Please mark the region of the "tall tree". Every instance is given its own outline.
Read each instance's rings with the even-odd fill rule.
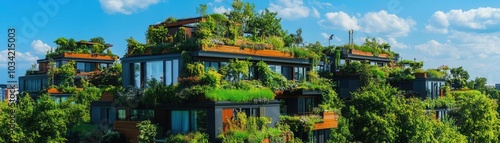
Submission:
[[[456,98],[458,105],[456,111],[450,113],[452,117],[456,119],[458,128],[461,133],[469,137],[472,142],[497,142],[500,140],[498,139],[500,132],[500,122],[497,110],[498,105],[496,101],[487,97],[483,94],[478,91],[472,90],[474,91],[456,91],[452,93]]]
[[[455,68],[451,68],[450,72],[451,74],[451,78],[448,82],[452,85],[452,87],[461,89],[462,88],[467,87],[467,80],[469,79],[469,75],[467,71],[465,70],[460,66],[461,67]]]

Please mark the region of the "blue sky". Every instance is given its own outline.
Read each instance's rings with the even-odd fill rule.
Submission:
[[[400,53],[404,59],[414,59],[425,62],[424,68],[435,68],[441,65],[447,65],[451,67],[463,66],[470,74],[472,80],[476,77],[486,77],[489,84],[500,83],[500,65],[496,62],[500,61],[500,2],[492,0],[471,1],[462,1],[442,0],[438,1],[424,0],[392,0],[372,1],[350,0],[265,0],[263,1],[247,1],[255,3],[257,12],[266,8],[277,12],[282,21],[283,28],[294,34],[299,27],[303,29],[304,41],[308,43],[319,41],[324,45],[328,45],[328,36],[334,33],[335,39],[331,41],[331,45],[342,45],[348,42],[348,29],[355,29],[355,42],[360,43],[367,37],[375,37],[381,41],[392,45],[392,50]],[[29,0],[2,0],[0,12],[0,28],[3,33],[0,37],[0,45],[5,45],[0,51],[0,83],[5,83],[7,79],[7,42],[7,28],[14,27],[17,31],[17,76],[23,75],[27,69],[39,59],[44,57],[46,51],[56,46],[53,41],[60,37],[73,38],[77,40],[86,40],[98,36],[104,37],[107,43],[113,44],[112,51],[120,57],[124,55],[126,48],[125,38],[133,37],[144,43],[146,29],[148,25],[162,21],[168,17],[185,18],[197,16],[196,7],[200,4],[208,4],[208,13],[221,13],[231,10],[232,0],[198,0],[194,1],[166,0]]]

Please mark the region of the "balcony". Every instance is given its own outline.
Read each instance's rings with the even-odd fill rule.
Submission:
[[[325,111],[322,116],[323,120],[323,122],[314,124],[314,129],[312,130],[319,130],[326,129],[337,128],[338,126],[338,115],[337,115],[332,111]]]

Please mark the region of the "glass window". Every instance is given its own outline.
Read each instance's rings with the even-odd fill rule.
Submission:
[[[305,109],[305,112],[309,112],[308,113],[312,112],[314,107],[315,107],[315,99],[313,98],[305,98],[305,107],[304,105]]]
[[[77,71],[84,72],[85,70],[85,63],[83,62],[77,62],[76,64],[77,68],[76,66],[77,70]],[[58,67],[60,67],[59,64]]]
[[[288,79],[288,80],[292,80],[292,67],[287,66],[283,66],[282,69],[282,75]]]
[[[173,84],[177,83],[177,80],[179,76],[179,61],[178,59],[174,59],[173,61],[172,74],[173,75],[172,78],[172,83],[175,83]]]
[[[172,132],[175,133],[186,133],[192,131],[196,131],[205,132],[206,130],[206,110],[172,110],[171,113],[171,118]]]
[[[146,69],[147,81],[152,81],[150,80],[156,79],[158,81],[163,81],[163,62],[161,61],[155,61],[151,62],[147,62],[146,65]]]
[[[94,63],[85,63],[85,68],[84,72],[90,72],[95,70],[96,66],[96,64]]]
[[[132,68],[133,68],[134,81],[134,85],[138,88],[142,87],[141,86],[141,63],[134,63]]]
[[[103,69],[108,68],[109,65],[106,63],[100,63],[99,66],[100,69]]]
[[[165,74],[166,80],[165,78],[166,84],[167,85],[171,85],[173,83],[172,74],[172,61],[165,61]]]
[[[126,110],[124,109],[118,109],[118,120],[126,120]]]
[[[189,132],[189,121],[190,123],[189,116],[189,110],[172,110],[171,113],[171,120],[172,132],[175,133],[185,133]]]
[[[137,110],[133,109],[132,111],[131,109],[131,115],[130,119],[133,121],[137,121],[150,120],[154,118],[154,110]]]
[[[297,81],[306,80],[306,68],[304,67],[296,67],[294,68],[294,72],[295,80]]]

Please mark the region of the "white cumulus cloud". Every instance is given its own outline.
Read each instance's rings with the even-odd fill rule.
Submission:
[[[318,24],[325,28],[329,28],[345,30],[353,29],[354,31],[359,30],[366,33],[371,34],[387,37],[404,37],[408,35],[412,30],[416,24],[414,20],[410,18],[401,18],[394,14],[390,14],[383,10],[376,12],[369,12],[362,15],[358,13],[358,16],[351,16],[343,11],[335,12],[330,12],[325,14],[325,19],[318,21]]]
[[[303,0],[278,0],[278,3],[270,2],[268,9],[274,12],[278,12],[278,16],[285,19],[292,19],[290,20],[308,17],[310,13],[310,8],[304,5],[304,4]]]
[[[117,13],[128,14],[126,15],[131,14],[135,12],[140,9],[146,9],[151,5],[159,3],[159,0],[99,0],[101,7],[106,13],[111,14]]]
[[[390,37],[403,37],[408,35],[408,34],[416,24],[417,23],[413,20],[409,18],[407,19],[401,18],[394,14],[390,14],[385,11],[386,10],[380,10],[382,11],[374,12],[369,12],[364,15],[360,20],[360,25],[362,25],[362,31],[367,33],[380,34]]]
[[[213,10],[214,13],[220,13],[218,14],[229,13],[231,10],[231,8],[225,8],[224,6],[220,6],[218,7],[214,7]]]
[[[29,52],[24,52],[26,53],[20,52],[16,52],[15,54],[15,58],[16,66],[19,67],[27,67],[35,63],[38,59],[38,57],[34,55]],[[0,68],[7,68],[7,63],[9,62],[8,57],[8,50],[2,50],[1,52],[0,50],[1,55],[0,56]]]
[[[36,50],[36,54],[46,54],[46,52],[51,50],[51,46],[50,46],[42,41],[40,40],[36,40],[32,41],[31,45],[34,50],[35,52]]]
[[[461,9],[454,9],[447,12],[437,11],[433,14],[429,20],[428,24],[426,26],[426,30],[430,32],[439,33],[443,34],[448,33],[450,29],[463,30],[486,30],[490,28],[500,28],[500,8],[482,7],[476,9],[472,9],[465,11]]]
[[[350,16],[342,11],[338,12],[330,12],[325,14],[326,19],[321,20],[317,23],[320,25],[324,27],[336,29],[347,30],[353,29],[354,30],[359,30],[360,28],[360,26],[358,24],[358,20],[356,17],[352,16]]]

